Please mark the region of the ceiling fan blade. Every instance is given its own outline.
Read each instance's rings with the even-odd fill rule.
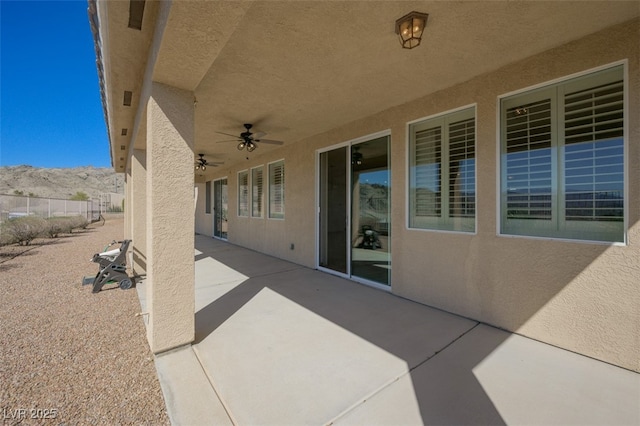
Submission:
[[[261,139],[257,140],[256,138],[255,142],[260,143],[270,144],[277,145],[281,145],[285,142],[281,141],[265,139]]]
[[[238,138],[238,136],[236,135],[226,133],[222,132],[214,132],[216,133],[232,137]]]
[[[251,135],[255,139],[259,139],[267,134],[268,133],[264,132],[260,131],[261,132],[257,132]]]
[[[222,143],[235,142],[237,143],[243,140],[239,138],[238,139],[230,140],[217,141],[216,143]]]

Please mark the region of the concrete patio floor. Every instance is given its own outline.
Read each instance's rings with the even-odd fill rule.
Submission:
[[[312,425],[329,424],[388,425],[423,424],[579,424],[640,425],[640,378],[639,374],[394,296],[394,295],[204,236],[196,236],[196,343],[156,356],[155,363],[173,425]],[[144,312],[144,281],[137,286]]]

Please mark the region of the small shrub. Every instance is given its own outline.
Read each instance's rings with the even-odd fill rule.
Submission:
[[[72,223],[72,218],[68,217],[54,217],[47,219],[47,224],[45,228],[45,233],[51,238],[57,238],[60,234],[67,233],[71,233],[73,228]]]
[[[45,219],[35,216],[29,216],[10,219],[3,224],[2,234],[9,240],[20,245],[27,246],[36,238],[42,235],[45,231],[47,226],[47,222]]]
[[[84,229],[89,225],[89,221],[84,216],[76,215],[78,216],[73,216],[70,218],[72,223],[72,229]]]
[[[57,238],[61,234],[68,234],[72,233],[74,229],[85,229],[89,223],[85,217],[77,215],[79,216],[52,217],[47,220],[47,226],[44,232],[51,238]]]
[[[0,247],[3,246],[12,244],[16,242],[15,240],[14,242],[13,236],[8,234],[5,229],[6,225],[5,226],[4,222],[0,228]]]
[[[47,225],[45,230],[45,234],[50,238],[57,238],[62,232],[62,226],[61,222],[62,221],[57,218],[51,218],[47,219]]]

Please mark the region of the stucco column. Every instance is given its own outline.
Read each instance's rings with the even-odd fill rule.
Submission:
[[[146,206],[147,202],[146,197],[146,151],[134,148],[131,158],[131,183],[130,218],[132,230],[133,264],[133,270],[136,275],[142,275],[146,273],[147,268],[146,229]]]
[[[192,342],[194,338],[194,282],[195,278],[194,259],[194,234],[195,230],[194,201],[194,156],[193,152],[194,134],[194,118],[193,93],[153,82],[147,108],[146,195],[147,301],[149,320],[147,331],[151,350],[157,353]]]

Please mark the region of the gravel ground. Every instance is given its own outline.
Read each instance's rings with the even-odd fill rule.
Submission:
[[[0,414],[4,424],[110,424],[169,424],[164,402],[142,320],[135,316],[140,307],[135,289],[123,291],[113,285],[105,286],[99,294],[92,294],[90,286],[81,286],[82,277],[97,273],[97,264],[88,262],[92,255],[102,250],[109,241],[123,238],[123,219],[108,219],[104,225],[94,224],[86,230],[56,239],[35,240],[32,246],[24,247],[10,246],[0,248]]]

